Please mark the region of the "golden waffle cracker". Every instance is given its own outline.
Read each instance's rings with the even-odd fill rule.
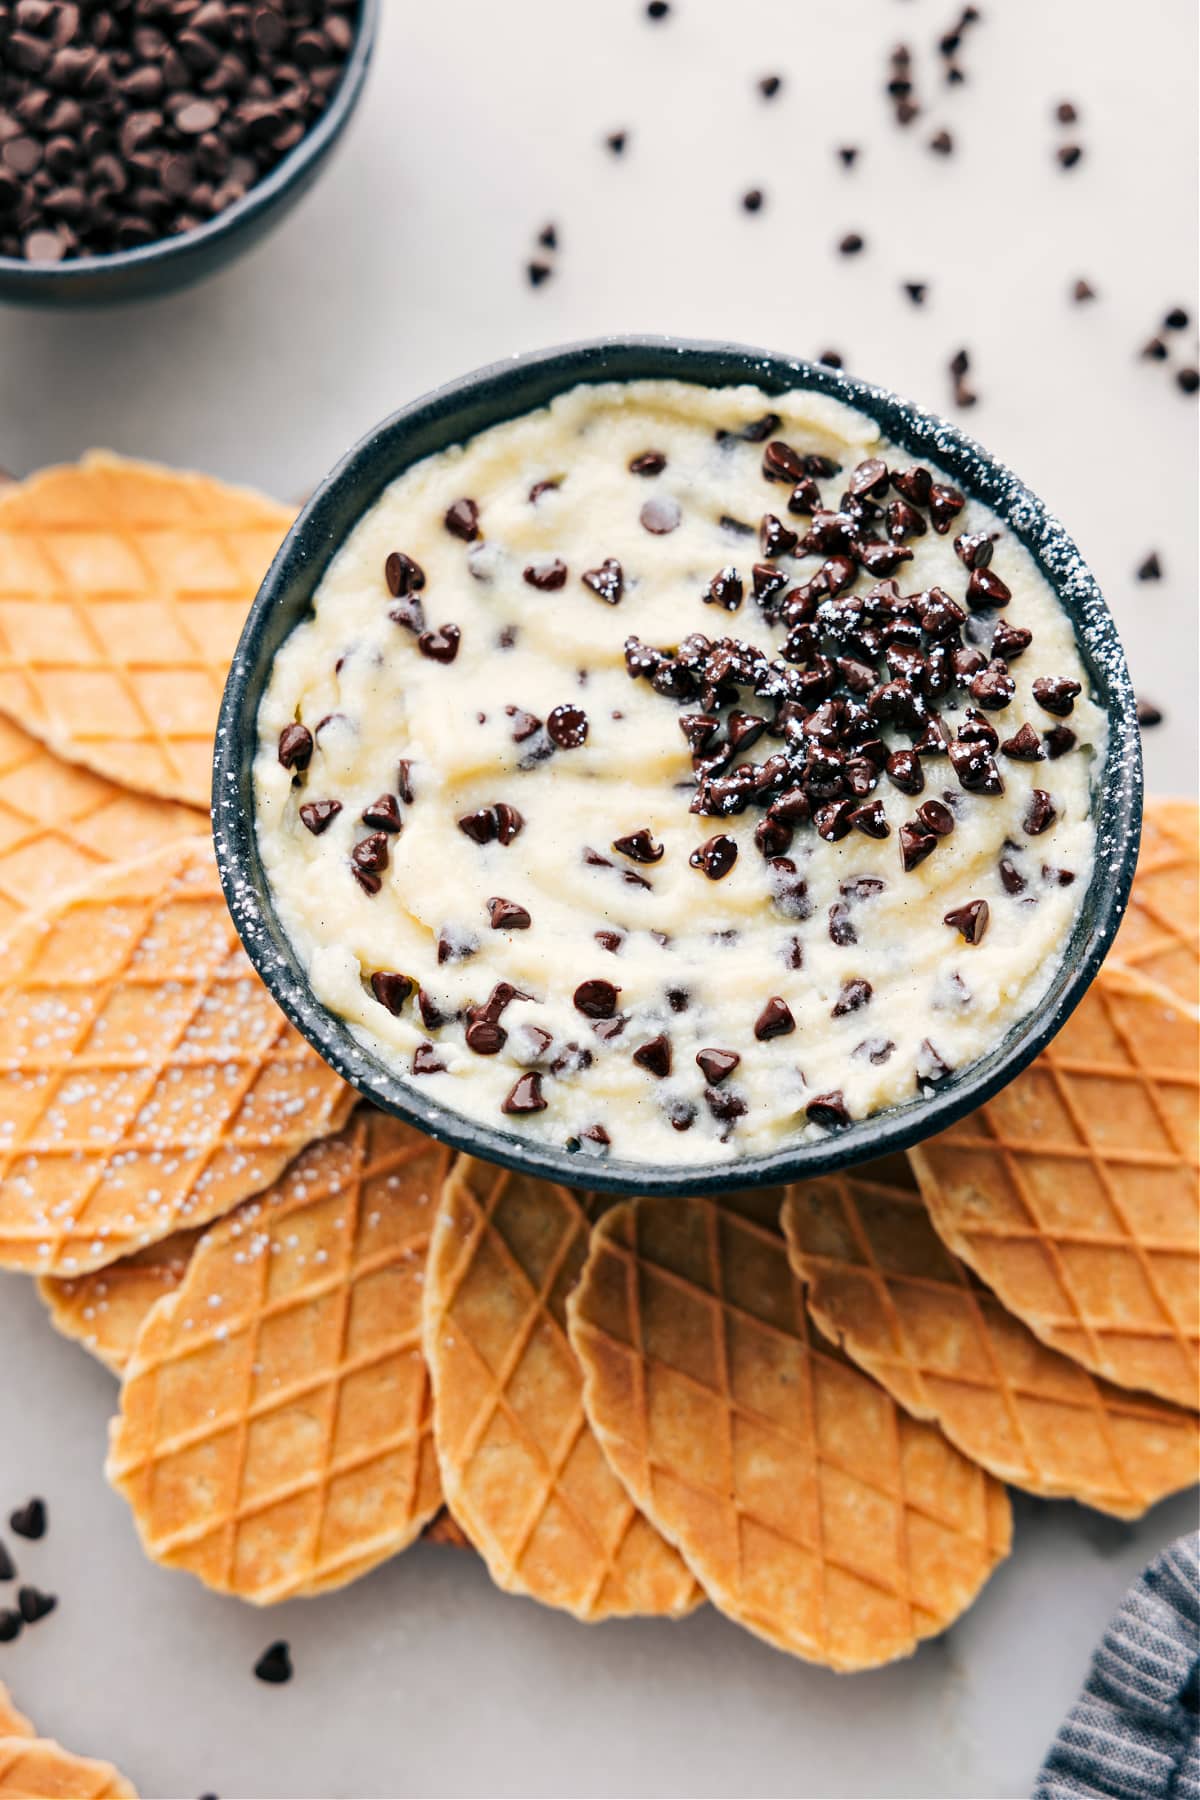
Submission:
[[[1169,993],[1110,963],[1105,966],[1068,1022],[1036,1061],[982,1108],[908,1152],[925,1201],[941,1238],[1043,1342],[1111,1381],[1193,1408],[1200,1404],[1200,1212],[1197,1202],[1198,1015]]]
[[[272,1188],[211,1228],[198,1244],[181,1287],[154,1306],[126,1369],[107,1465],[108,1480],[129,1500],[146,1554],[168,1566],[187,1570],[214,1588],[262,1605],[342,1585],[407,1547],[442,1504],[432,1432],[429,1384],[421,1347],[421,1309],[427,1246],[450,1153],[398,1120],[363,1106],[339,1135],[310,1147]]]
[[[1200,1002],[1200,810],[1193,801],[1152,798],[1146,802],[1138,861],[1128,908],[1112,950],[1112,959],[1168,988],[1192,1007]]]
[[[588,1199],[583,1194],[460,1156],[443,1195],[431,1246],[426,1295],[426,1350],[435,1394],[435,1434],[444,1490],[454,1516],[501,1588],[565,1609],[584,1621],[631,1614],[683,1615],[702,1597],[684,1563],[640,1513],[608,1466],[584,1415],[581,1374],[565,1329],[565,1298],[587,1255]]]
[[[306,1144],[344,1122],[355,1095],[290,1026],[244,956],[220,889],[210,841],[191,837],[103,874],[22,923],[0,948],[0,1266],[68,1276],[104,1265],[180,1229],[205,1223],[267,1185]]]
[[[0,1736],[0,1795],[22,1800],[136,1800],[136,1792],[132,1785],[109,1764],[75,1755],[51,1740],[25,1735]]]
[[[139,858],[173,839],[206,831],[208,818],[193,808],[132,792],[61,758],[9,719],[0,714],[0,937],[9,932],[23,913],[35,911],[67,890],[91,879],[102,867]]]
[[[94,452],[75,465],[50,468],[0,492],[0,709],[64,757],[143,792],[208,807],[213,736],[226,673],[248,609],[293,516],[292,510],[252,492],[208,478]]]
[[[33,1725],[16,1707],[5,1685],[0,1681],[0,1738],[32,1737],[36,1734]]]
[[[916,1417],[934,1420],[957,1448],[999,1478],[1045,1497],[1072,1498],[1121,1517],[1135,1518],[1164,1496],[1188,1486],[1200,1477],[1200,1420],[1194,1412],[1108,1384],[1046,1346],[1004,1308],[939,1240],[903,1158],[789,1188],[782,1215],[792,1268],[805,1284],[807,1304],[821,1330]]]
[[[1005,1489],[955,1450],[936,1428],[915,1420],[813,1330],[778,1227],[779,1189],[729,1199],[659,1197],[623,1203],[598,1222],[584,1272],[568,1306],[571,1338],[584,1368],[586,1411],[610,1462],[639,1506],[684,1555],[710,1598],[729,1617],[783,1650],[843,1671],[871,1667],[913,1652],[920,1640],[943,1630],[965,1609],[1011,1544],[1011,1513]]]
[[[147,1315],[160,1298],[181,1286],[194,1246],[203,1233],[203,1227],[176,1233],[112,1264],[76,1277],[40,1277],[38,1287],[56,1330],[83,1346],[115,1374],[122,1374]]]

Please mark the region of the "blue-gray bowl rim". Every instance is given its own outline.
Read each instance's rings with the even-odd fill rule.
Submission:
[[[220,214],[186,232],[127,250],[64,260],[58,263],[32,263],[18,257],[0,256],[0,281],[18,286],[23,278],[34,278],[43,289],[53,285],[62,293],[74,285],[83,287],[100,276],[115,281],[123,274],[166,265],[220,246],[270,211],[301,176],[330,150],[345,127],[358,102],[374,47],[383,0],[360,0],[354,38],[341,79],[327,107],[304,137],[266,176]]]
[[[534,1176],[610,1192],[683,1195],[773,1184],[830,1173],[899,1150],[941,1130],[998,1092],[1043,1049],[1082,999],[1112,942],[1127,901],[1138,849],[1142,801],[1141,748],[1134,695],[1117,631],[1099,587],[1064,528],[1007,468],[955,427],[908,401],[838,370],[737,344],[635,334],[584,341],[511,357],[454,380],[393,413],[349,451],[314,492],[281,546],[253,604],[227,680],[216,737],[213,796],[214,839],[220,876],[235,925],[254,966],[289,1019],[333,1068],[375,1104],[456,1148]],[[437,1105],[381,1065],[354,1037],[346,1024],[315,1001],[274,911],[255,843],[252,777],[258,700],[276,648],[307,612],[311,596],[349,528],[410,462],[541,405],[576,383],[648,377],[689,379],[708,386],[757,385],[769,395],[797,387],[832,396],[872,416],[893,444],[934,461],[968,492],[991,506],[1031,553],[1054,587],[1073,625],[1092,686],[1110,721],[1107,753],[1094,781],[1097,835],[1093,873],[1055,978],[1043,999],[986,1056],[954,1073],[932,1093],[857,1121],[816,1141],[787,1143],[770,1152],[700,1165],[649,1164],[594,1156],[535,1142]]]

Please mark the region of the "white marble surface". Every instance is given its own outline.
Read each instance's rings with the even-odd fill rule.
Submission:
[[[676,1],[671,19],[651,27],[636,0],[472,0],[432,8],[385,0],[385,29],[361,116],[326,178],[282,230],[237,266],[190,294],[101,315],[0,312],[0,464],[20,472],[96,443],[202,467],[298,496],[379,416],[441,379],[518,349],[622,328],[733,337],[801,354],[837,347],[853,370],[949,411],[948,357],[968,346],[981,403],[963,421],[1055,507],[1092,561],[1121,624],[1138,687],[1168,713],[1146,744],[1153,789],[1194,787],[1196,405],[1136,352],[1170,304],[1195,309],[1195,9],[1179,0],[1141,14],[1090,0],[992,0],[965,56],[969,84],[945,89],[930,48],[957,10],[948,0]],[[707,1612],[682,1625],[581,1626],[495,1592],[469,1557],[422,1548],[343,1594],[262,1616],[149,1566],[100,1472],[112,1381],[51,1331],[28,1284],[0,1278],[0,1515],[37,1490],[50,1500],[51,1535],[19,1550],[23,1575],[61,1595],[58,1612],[0,1651],[0,1675],[47,1730],[118,1759],[148,1795],[606,1795],[1007,1796],[1023,1794],[1106,1617],[1142,1561],[1196,1519],[1192,1495],[1165,1505],[1134,1529],[1064,1506],[1019,1502],[1016,1549],[967,1618],[905,1666],[847,1680],[786,1661]],[[927,113],[902,135],[880,93],[887,48],[899,37],[913,44]],[[281,1690],[255,1683],[251,1664],[273,1636],[291,1639],[298,1675]],[[521,269],[548,218],[563,237],[554,278],[534,293]],[[1080,167],[1061,174],[1052,148],[1069,134],[1086,146]],[[1082,112],[1071,135],[1052,124],[1053,103],[1069,96]],[[930,301],[915,311],[898,291],[902,279],[928,279]],[[1154,547],[1167,579],[1138,585],[1132,572]],[[924,143],[944,123],[959,147],[941,160]],[[753,80],[774,70],[787,85],[767,106]],[[868,239],[857,260],[833,254],[849,229]],[[632,139],[620,162],[600,142],[623,125]],[[1101,295],[1085,308],[1068,298],[1079,274]],[[756,218],[737,202],[755,184],[768,195]],[[850,173],[833,156],[838,142],[863,146]],[[1195,330],[1179,335],[1180,360],[1195,362]]]

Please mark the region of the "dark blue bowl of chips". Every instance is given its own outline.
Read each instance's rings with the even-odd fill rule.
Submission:
[[[378,28],[382,0],[358,0],[353,39],[338,83],[327,104],[302,138],[266,175],[220,213],[193,228],[131,248],[52,261],[35,261],[0,254],[0,301],[42,306],[84,306],[156,298],[212,275],[254,245],[284,218],[314,183],[342,135],[360,99]]]
[[[828,368],[741,346],[655,337],[601,339],[519,357],[465,376],[399,410],[356,445],[317,489],[285,540],[251,610],[225,689],[216,742],[213,799],[214,833],[221,878],[234,921],[253,964],[287,1016],[324,1058],[369,1100],[458,1149],[536,1176],[613,1192],[691,1194],[779,1183],[824,1174],[906,1148],[980,1105],[1024,1068],[1064,1024],[1101,966],[1126,906],[1139,844],[1142,798],[1141,750],[1134,697],[1119,636],[1099,588],[1062,526],[1013,474],[961,431],[896,395]],[[1071,621],[1093,693],[1109,719],[1109,744],[1092,789],[1098,838],[1093,873],[1058,971],[1045,995],[990,1052],[909,1101],[808,1141],[787,1142],[772,1151],[700,1165],[638,1162],[590,1155],[529,1140],[499,1121],[488,1125],[438,1105],[388,1069],[357,1040],[344,1022],[317,1002],[276,914],[256,843],[253,773],[258,705],[278,648],[307,614],[324,572],[352,528],[391,482],[416,461],[537,408],[579,383],[675,377],[715,388],[751,383],[769,394],[800,388],[834,397],[872,417],[890,440],[916,458],[934,460],[965,493],[989,505],[1034,557]]]

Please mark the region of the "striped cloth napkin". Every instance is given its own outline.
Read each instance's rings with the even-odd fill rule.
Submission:
[[[1037,1780],[1035,1800],[1200,1800],[1200,1534],[1182,1538],[1158,1556],[1131,1589],[1105,1633],[1084,1688],[1058,1734]]]

